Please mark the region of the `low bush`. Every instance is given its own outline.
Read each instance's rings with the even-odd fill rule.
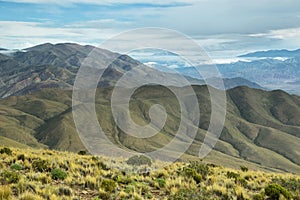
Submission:
[[[20,165],[18,164],[12,164],[10,168],[13,170],[18,170],[16,171],[21,170],[24,168]]]
[[[20,179],[20,175],[16,172],[12,171],[5,171],[1,173],[1,180],[2,178],[1,182],[5,184],[5,183],[9,184],[14,183],[18,183]]]
[[[196,170],[188,167],[185,167],[183,170],[183,175],[185,175],[187,177],[193,178],[193,179],[197,184],[201,182],[203,178],[202,179],[202,175],[197,173]]]
[[[114,191],[117,185],[116,182],[112,181],[114,180],[104,179],[101,184],[101,188],[105,190],[106,192],[110,192],[110,193]]]
[[[268,185],[265,189],[265,194],[271,199],[275,200],[279,200],[280,196],[281,195],[282,195],[287,199],[291,199],[292,197],[290,193],[283,187],[277,184],[272,184]]]
[[[87,155],[87,152],[83,150],[82,150],[78,152],[78,155]]]
[[[247,172],[248,171],[248,167],[244,166],[240,166],[240,168],[243,172]]]
[[[152,160],[149,158],[143,155],[139,156],[137,155],[132,157],[131,157],[125,162],[129,165],[133,165],[135,166],[146,165],[151,166],[152,164]]]
[[[161,188],[165,187],[166,181],[164,179],[160,178],[156,179],[156,181],[158,184],[160,188]]]
[[[25,155],[23,154],[21,154],[17,156],[17,160],[22,160],[24,163],[25,159]]]
[[[63,180],[67,177],[67,173],[64,171],[58,168],[51,171],[51,176],[53,180]]]
[[[230,178],[236,179],[240,177],[240,175],[239,174],[234,172],[229,172],[228,170],[227,174],[227,178],[232,179]]]
[[[9,148],[5,147],[1,149],[0,150],[0,154],[3,154],[12,155],[12,150]]]
[[[33,161],[32,164],[33,169],[39,172],[47,172],[51,171],[51,169],[50,165],[47,161],[39,159],[37,159]]]
[[[199,162],[191,162],[189,165],[190,168],[195,170],[196,172],[202,176],[202,178],[206,179],[206,178],[209,173],[209,166],[201,163]]]

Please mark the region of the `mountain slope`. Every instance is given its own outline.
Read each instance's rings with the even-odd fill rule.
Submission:
[[[140,69],[140,73],[147,73],[163,80],[169,80],[169,83],[176,85],[179,79],[179,75],[164,73],[148,67],[126,55],[122,55],[88,45],[82,46],[77,44],[67,43],[57,44],[55,45],[48,43],[40,45],[20,51],[17,51],[9,56],[0,54],[0,97],[6,97],[14,95],[23,95],[38,91],[43,88],[54,88],[71,89],[75,80],[76,74],[80,67],[82,62],[93,52],[93,65],[104,74],[103,75],[99,83],[100,86],[109,86],[114,85],[119,78],[128,71],[136,67]],[[104,69],[104,63],[111,60],[113,60],[108,69]],[[200,80],[189,78],[187,79],[196,84]],[[137,82],[142,80],[136,79]]]
[[[206,159],[212,162],[231,166],[240,163],[250,166],[257,166],[293,172],[300,172],[300,120],[300,97],[291,95],[281,91],[273,91],[269,92],[245,87],[238,87],[227,92],[227,114],[225,126],[220,139],[214,150]],[[71,106],[71,91],[56,89],[45,89],[30,95],[6,98],[0,101],[1,135],[25,144],[36,147],[48,147],[54,149],[74,151],[75,152],[85,149],[78,136],[73,122]],[[99,88],[96,95],[96,109],[99,123],[111,141],[123,148],[132,149],[142,152],[148,152],[162,147],[168,143],[176,133],[180,119],[179,104],[174,95],[166,88],[159,86],[145,86],[135,91],[130,104],[132,118],[139,124],[144,125],[149,122],[149,108],[154,104],[159,103],[164,106],[168,114],[166,124],[158,134],[150,138],[144,139],[138,139],[128,135],[117,128],[111,113],[110,102],[111,88]],[[193,86],[198,97],[201,114],[201,118],[196,139],[186,153],[183,158],[195,159],[205,136],[210,117],[210,102],[207,87],[203,86]],[[194,108],[188,108],[192,113]],[[183,91],[183,88],[176,88]],[[186,143],[181,141],[183,145]]]

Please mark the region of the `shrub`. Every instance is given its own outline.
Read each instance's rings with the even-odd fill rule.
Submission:
[[[52,179],[51,177],[50,177],[46,174],[41,174],[38,178],[39,181],[43,184],[47,184],[51,183]]]
[[[105,170],[109,170],[109,168],[105,163],[101,161],[97,161],[96,164],[98,168]]]
[[[21,165],[17,164],[12,164],[10,168],[13,170],[22,170],[23,168]]]
[[[268,185],[265,189],[265,194],[270,197],[270,198],[275,200],[279,200],[281,194],[287,199],[291,199],[291,195],[286,189],[281,186],[277,184],[272,184]]]
[[[262,194],[257,194],[253,196],[253,200],[264,200],[264,198]]]
[[[276,178],[272,179],[273,183],[276,183],[280,185],[290,191],[292,191],[296,193],[300,193],[300,179],[291,178],[289,179]]]
[[[204,178],[205,180],[209,172],[209,168],[208,165],[205,165],[198,162],[191,162],[189,165],[190,168],[195,170],[196,172],[197,173],[201,175],[201,179]]]
[[[20,179],[20,175],[17,172],[5,171],[1,173],[2,178],[2,182],[10,184],[13,183],[18,183]]]
[[[1,149],[0,150],[0,154],[4,154],[4,153],[8,155],[12,155],[12,150],[6,147],[5,147]]]
[[[99,191],[98,197],[95,198],[95,200],[101,199],[102,200],[107,200],[111,199],[110,196],[112,196],[108,193],[104,191]]]
[[[53,180],[63,180],[67,177],[67,173],[64,171],[58,168],[51,171],[51,176]]]
[[[243,172],[247,172],[248,171],[248,167],[244,166],[240,166],[240,168]]]
[[[113,180],[105,179],[104,179],[101,184],[101,188],[108,192],[110,192],[110,193],[114,191],[117,185],[116,184]]]
[[[25,155],[23,154],[21,154],[17,156],[17,160],[22,160],[24,163],[25,159]]]
[[[83,150],[82,150],[78,152],[78,155],[87,155],[87,152]]]
[[[246,187],[247,186],[247,182],[246,179],[239,177],[235,179],[235,183],[241,185],[242,187]]]
[[[39,159],[37,159],[33,161],[32,164],[33,169],[39,172],[49,172],[51,169],[50,165],[47,161]]]
[[[11,188],[8,186],[0,186],[0,200],[6,200],[10,199],[10,198],[12,194]]]
[[[146,165],[151,166],[152,162],[151,159],[143,155],[139,156],[138,155],[131,157],[125,162],[129,165],[136,165],[134,166]]]
[[[164,187],[166,183],[164,179],[160,178],[156,179],[156,181],[161,189],[162,188]]]
[[[194,169],[187,167],[183,169],[183,175],[184,175],[188,177],[193,178],[194,180],[197,184],[201,182],[202,180],[202,175],[198,174],[195,169]]]
[[[232,179],[230,178],[236,179],[240,177],[241,176],[237,173],[233,172],[227,172],[227,178]]]

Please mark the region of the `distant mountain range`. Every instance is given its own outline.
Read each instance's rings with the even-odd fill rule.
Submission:
[[[184,75],[199,79],[203,79],[202,78],[198,71],[204,71],[206,75],[210,73],[210,67],[216,66],[225,80],[239,78],[241,83],[236,85],[246,85],[250,87],[261,88],[272,90],[280,89],[288,92],[292,94],[296,94],[300,95],[300,84],[296,84],[300,82],[300,50],[296,50],[292,51],[288,50],[274,50],[253,52],[251,53],[239,56],[236,60],[242,60],[229,63],[227,63],[212,65],[204,63],[198,66],[193,66],[193,67],[178,55],[162,51],[162,50],[147,50],[143,51],[134,52],[130,55],[146,64],[160,71],[175,71]],[[252,84],[245,83],[250,81]],[[245,79],[242,82],[241,79]]]
[[[277,50],[259,51],[250,53],[243,55],[238,56],[241,57],[258,57],[256,58],[265,57],[271,58],[280,57],[285,57],[287,58],[296,57],[300,56],[300,49],[289,51],[291,50],[287,50],[283,49],[284,50]]]
[[[206,159],[210,162],[233,167],[244,165],[272,170],[277,170],[295,172],[300,173],[300,97],[290,95],[282,91],[274,91],[270,92],[244,87],[238,87],[227,91],[227,111],[226,122],[220,140]],[[20,146],[24,145],[41,148],[47,148],[77,152],[85,149],[80,140],[74,124],[72,112],[72,92],[59,89],[44,89],[36,93],[23,96],[13,96],[0,100],[0,140],[4,139],[12,145]],[[141,152],[148,152],[160,148],[170,142],[176,133],[180,120],[179,105],[173,93],[161,86],[144,86],[135,92],[130,103],[132,119],[142,125],[149,123],[149,109],[151,105],[159,103],[164,106],[168,114],[166,124],[158,134],[150,138],[144,139],[138,139],[122,132],[116,125],[112,117],[110,97],[112,92],[112,88],[99,88],[96,97],[95,106],[100,124],[110,140],[121,148],[131,149]],[[199,101],[201,116],[196,139],[184,156],[187,158],[196,159],[210,121],[210,102],[209,93],[206,86],[193,86]],[[192,115],[195,109],[188,107]],[[183,139],[179,145],[186,145]],[[180,90],[184,92],[184,88],[176,88]],[[173,157],[172,152],[167,156]]]
[[[138,68],[141,74],[151,74],[161,80],[168,80],[169,85],[178,85],[179,74],[175,74],[159,71],[157,69],[151,68],[126,55],[122,55],[88,45],[84,46],[68,43],[55,45],[48,43],[36,46],[8,54],[0,54],[0,98],[7,97],[13,95],[25,95],[39,90],[43,88],[54,88],[71,89],[73,85],[77,72],[83,60],[88,56],[91,51],[96,54],[94,62],[99,66],[99,70],[104,70],[103,66],[101,66],[104,60],[115,56],[117,58],[109,67],[105,72],[99,83],[99,86],[106,87],[114,85],[119,78],[123,76],[124,73],[138,66]],[[258,88],[263,88],[256,84],[241,78],[234,77],[233,79],[230,78],[224,79],[226,90],[237,86],[246,86]],[[206,82],[198,78],[190,76],[187,74],[186,78],[191,84],[198,85],[202,85]],[[137,75],[133,81],[144,81]],[[171,54],[163,54],[167,55]]]
[[[76,152],[85,149],[80,140],[75,127],[72,112],[72,87],[77,72],[83,60],[93,51],[95,56],[92,64],[105,74],[100,80],[96,94],[95,105],[100,125],[112,142],[123,148],[144,152],[156,150],[171,141],[176,133],[180,119],[179,105],[173,93],[165,87],[149,85],[141,87],[135,92],[130,102],[132,118],[141,125],[149,124],[149,108],[154,104],[162,104],[166,109],[168,116],[165,126],[156,136],[142,140],[128,135],[121,131],[116,125],[112,116],[110,99],[114,84],[128,71],[135,68],[142,74],[155,76],[162,80],[167,79],[169,84],[176,89],[184,92],[184,87],[176,87],[180,74],[169,73],[149,67],[128,56],[89,46],[66,43],[64,44],[44,44],[6,55],[0,53],[0,119],[0,142],[19,147],[28,147],[47,148],[72,151]],[[212,162],[229,166],[244,165],[272,170],[300,172],[300,112],[300,97],[279,90],[271,91],[263,91],[261,86],[254,82],[268,84],[279,83],[283,80],[291,82],[284,83],[295,88],[299,82],[299,60],[296,56],[283,61],[272,59],[262,59],[249,62],[241,62],[225,65],[217,65],[225,78],[224,83],[227,89],[227,111],[226,122],[221,137],[214,150],[206,159]],[[201,117],[196,138],[194,142],[183,156],[187,158],[196,159],[210,121],[211,103],[207,86],[198,86],[206,83],[198,78],[189,66],[177,69],[192,83],[198,99],[201,113]],[[105,69],[102,62],[112,57],[118,58]],[[130,81],[144,81],[143,77],[136,76]],[[191,114],[196,111],[190,105],[186,105]],[[160,53],[156,56],[174,56],[176,55]],[[184,145],[186,141],[182,140],[180,145]]]
[[[219,70],[221,74],[225,79],[228,78],[230,79],[239,77],[246,80],[250,80],[253,84],[254,83],[260,86],[257,86],[245,83],[247,85],[251,87],[259,88],[263,88],[267,89],[272,90],[280,89],[290,93],[300,95],[300,50],[291,51],[285,50],[273,50],[275,51],[257,52],[247,54],[240,57],[251,57],[250,61],[241,61],[228,64],[218,64],[216,65]],[[196,78],[201,78],[194,67],[181,67],[178,63],[179,67],[174,69],[182,74]],[[203,66],[197,66],[196,68],[209,70],[209,65]],[[160,67],[156,67],[157,70]]]

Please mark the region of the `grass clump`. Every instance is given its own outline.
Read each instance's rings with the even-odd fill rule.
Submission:
[[[28,192],[26,192],[22,194],[19,198],[19,200],[43,200],[43,198],[38,195]]]
[[[57,194],[60,196],[71,196],[72,194],[72,190],[68,187],[62,187],[58,188]]]
[[[7,200],[11,199],[12,193],[11,188],[8,186],[0,186],[0,200]]]

